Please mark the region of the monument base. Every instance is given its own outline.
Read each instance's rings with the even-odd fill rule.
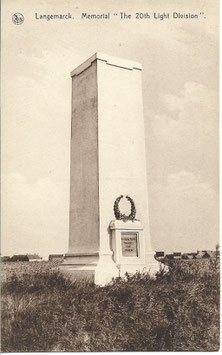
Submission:
[[[112,259],[112,252],[104,254],[98,252],[93,253],[89,253],[67,254],[65,256],[64,263],[60,265],[60,271],[70,276],[74,280],[78,280],[78,279],[91,281],[100,286],[104,286],[110,282],[115,278],[120,276],[119,270],[115,264]]]
[[[123,277],[127,274],[134,274],[137,272],[144,273],[148,273],[153,277],[160,268],[160,263],[154,258],[154,254],[151,250],[148,254],[145,250],[144,230],[143,226],[139,220],[123,222],[124,221],[115,220],[110,223],[109,228],[111,235],[111,250],[98,252],[72,253],[70,252],[65,255],[64,263],[60,265],[60,270],[64,273],[69,275],[73,279],[89,280],[98,285],[103,286],[110,282],[117,277]]]
[[[105,263],[101,261],[96,264],[88,264],[81,265],[75,264],[69,261],[69,255],[66,255],[64,262],[59,268],[61,272],[68,275],[74,280],[86,280],[94,282],[97,285],[104,286],[109,283],[114,279],[118,277],[125,277],[126,273],[131,274],[135,274],[136,272],[145,273],[149,273],[153,278],[160,269],[160,262],[156,261],[153,253],[146,256],[147,263],[142,264],[138,265],[127,264],[121,265],[117,265],[114,263]]]

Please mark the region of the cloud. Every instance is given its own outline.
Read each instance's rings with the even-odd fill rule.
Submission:
[[[47,257],[49,253],[63,252],[67,252],[68,246],[68,207],[69,185],[68,181],[57,183],[48,178],[40,179],[33,183],[28,182],[25,176],[17,173],[13,173],[3,176],[2,183],[2,203],[3,207],[2,216],[2,254],[5,255],[19,253],[28,253],[37,252],[42,256]]]
[[[217,112],[217,95],[213,90],[209,90],[206,86],[193,82],[186,82],[180,95],[164,95],[160,98],[164,105],[164,113],[154,114],[152,121],[152,128],[155,135],[165,141],[178,144],[188,139],[194,139],[200,143],[208,138],[213,138],[213,135],[217,132],[218,124],[215,119],[215,115]]]
[[[203,85],[196,82],[186,82],[182,89],[177,95],[161,95],[160,100],[162,107],[156,108],[156,112],[150,115],[150,127],[148,145],[148,155],[151,162],[152,171],[151,182],[161,181],[170,173],[175,173],[182,170],[190,171],[197,175],[201,176],[203,180],[213,185],[217,190],[218,180],[218,102],[217,93]]]
[[[217,195],[210,185],[203,182],[199,176],[195,176],[192,172],[180,171],[178,173],[172,174],[168,174],[167,179],[161,184],[153,184],[150,188],[150,210],[151,232],[153,244],[156,250],[181,251],[189,251],[203,249],[214,249],[218,239],[218,202]]]

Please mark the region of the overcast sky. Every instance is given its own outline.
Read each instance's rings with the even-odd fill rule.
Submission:
[[[147,152],[149,203],[150,211],[151,238],[153,250],[178,251],[189,251],[214,248],[218,239],[218,19],[219,11],[217,1],[170,0],[166,1],[152,0],[81,1],[27,0],[4,0],[2,6],[2,103],[2,255],[36,252],[45,257],[50,253],[62,253],[68,251],[70,140],[71,108],[71,71],[97,51],[142,63],[143,94]],[[118,16],[109,20],[97,20],[81,19],[81,13],[118,13],[121,11],[132,14],[132,19],[121,20]],[[153,19],[153,13],[198,13],[199,19],[167,19],[162,21]],[[75,20],[36,20],[34,14],[65,14],[70,12]],[[26,21],[21,25],[15,25],[12,21],[12,15],[17,12],[22,13]],[[136,12],[149,13],[150,19],[136,20],[134,16]]]

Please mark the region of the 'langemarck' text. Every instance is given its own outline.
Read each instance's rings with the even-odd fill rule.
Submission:
[[[73,18],[71,14],[72,13],[64,14],[41,14],[35,13],[35,19],[38,20],[47,20],[47,21],[55,19],[57,20],[58,18],[58,20],[65,19],[71,19]]]

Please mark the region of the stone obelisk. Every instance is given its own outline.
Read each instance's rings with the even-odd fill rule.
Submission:
[[[71,73],[72,81],[72,113],[71,136],[70,215],[69,249],[61,269],[70,273],[75,277],[90,277],[98,284],[104,285],[115,277],[123,275],[127,271],[132,272],[145,270],[153,272],[159,268],[151,247],[149,223],[147,181],[143,110],[141,77],[142,69],[141,64],[99,53],[96,53],[78,67]],[[119,195],[130,196],[136,205],[136,217],[140,221],[115,221],[113,209],[115,200]],[[134,236],[129,233],[137,229],[138,224],[138,233]],[[111,238],[116,238],[115,243]],[[133,251],[134,246],[138,251]],[[121,235],[123,229],[125,234]],[[122,248],[120,241],[122,237]]]

